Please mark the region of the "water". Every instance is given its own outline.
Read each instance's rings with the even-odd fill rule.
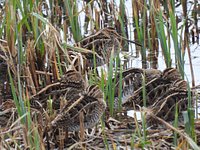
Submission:
[[[194,44],[190,44],[189,46],[191,51],[192,65],[194,73],[194,77],[195,85],[199,85],[200,83],[200,46],[196,43]],[[126,0],[125,2],[126,12],[129,23],[128,22],[128,27],[129,39],[134,41],[134,29],[132,24],[133,24],[132,4],[132,0]],[[129,67],[137,67],[142,68],[142,66],[141,57],[135,58],[136,51],[135,46],[134,44],[129,44],[129,57],[131,58],[129,62]],[[187,49],[184,57],[185,63],[184,67],[185,75],[185,79],[189,81],[190,85],[192,85],[192,79],[188,53]],[[157,65],[159,70],[163,71],[166,67],[163,55],[162,54],[161,47],[159,43],[159,48],[158,63]],[[170,49],[171,49],[172,67],[176,67],[175,60],[175,55],[173,42],[171,42]],[[192,18],[192,11],[191,11],[193,7],[193,1],[189,1],[191,2],[188,2],[188,16]],[[179,18],[182,19],[183,14],[182,13],[182,9],[181,4],[180,6],[176,8],[176,13]],[[83,28],[84,26],[84,22],[85,14],[83,10],[79,15],[80,15],[80,23]],[[116,9],[119,9],[120,0],[115,0]],[[83,2],[81,0],[79,3],[79,10],[81,10],[84,6]],[[101,10],[100,9],[95,1],[94,6],[97,10]],[[181,36],[181,30],[178,30],[179,36],[183,38],[183,32]],[[183,21],[178,24],[178,28],[182,26],[184,21]],[[199,14],[198,22],[198,26],[200,26],[200,16]],[[193,27],[194,26],[190,26],[189,31],[190,29],[190,32]],[[90,21],[89,26],[93,25]],[[106,2],[114,2],[111,0],[109,1]],[[82,33],[84,34],[83,31],[82,29]],[[150,66],[149,64],[147,63],[148,66]],[[190,40],[191,42],[191,37]]]
[[[194,73],[194,77],[195,85],[199,85],[200,83],[200,45],[199,46],[196,42],[195,44],[190,44],[191,55],[192,61],[192,65]],[[191,86],[192,80],[191,72],[188,54],[188,52],[186,49],[185,58],[184,56],[185,63],[184,67],[185,75],[185,79],[189,81],[189,82]],[[160,44],[159,46],[158,67],[159,70],[163,71],[166,67],[164,60],[164,58],[162,54]],[[128,16],[129,19],[130,17],[130,21],[132,21],[133,14],[132,13],[132,7],[128,7],[128,6],[132,6],[132,2],[131,0],[127,0],[125,3]],[[129,66],[136,67],[142,67],[141,58],[140,56],[139,58],[135,58],[131,60],[131,65]],[[171,53],[172,63],[172,67],[175,67],[175,55],[173,42],[172,42],[171,43],[171,49],[172,55]],[[129,33],[131,33],[130,37],[133,38],[133,39],[130,40],[134,40],[134,34],[133,31],[132,22],[129,23]],[[176,10],[177,16],[182,17],[182,9],[181,4],[180,6],[176,8]],[[192,11],[191,10],[193,6],[192,4],[194,3],[188,3],[188,16],[192,18],[191,16]],[[129,47],[131,47],[132,48],[131,53],[136,53],[135,46],[133,45]],[[116,0],[116,4],[119,6],[120,1],[118,0]],[[199,15],[198,22],[198,26],[200,26],[200,17]],[[179,36],[182,36],[183,38],[183,35],[181,35],[181,30],[179,30]],[[178,26],[179,27],[184,23],[179,23]],[[190,28],[191,29],[193,26],[190,27]],[[190,40],[191,42],[191,37]],[[198,42],[200,43],[200,41]],[[172,41],[172,38],[171,40]]]
[[[191,53],[192,67],[193,67],[194,75],[194,79],[195,85],[199,85],[200,83],[200,44],[199,46],[196,42],[195,44],[191,44],[189,45]],[[187,80],[192,86],[192,78],[190,65],[188,53],[187,49],[185,55],[184,59],[185,63],[184,62],[185,80]],[[166,67],[163,55],[162,54],[160,44],[159,47],[158,64],[158,69],[162,71],[166,68]],[[129,62],[129,66],[132,67],[137,67],[142,68],[142,66],[141,57],[137,58],[132,57],[131,61]],[[128,6],[132,6],[132,2],[131,0],[127,0],[126,3],[126,8],[128,16],[129,19],[130,17],[130,21],[132,21],[132,16],[133,18],[132,11],[132,7],[128,7]],[[176,66],[175,61],[175,57],[174,46],[172,42],[171,43],[171,49],[172,55],[171,53],[172,62],[172,66],[175,67]],[[141,120],[141,113],[133,110],[128,111],[128,113],[129,116],[134,117],[134,113],[136,113],[136,116],[138,120]],[[129,23],[129,31],[130,35],[129,35],[132,39],[130,40],[134,40],[134,35],[133,31],[132,22]],[[179,17],[182,17],[182,8],[180,5],[177,9],[176,7],[176,12]],[[136,52],[135,46],[131,44],[130,49],[131,50],[130,52],[131,54],[135,54]],[[188,16],[191,16],[191,8],[193,7],[192,3],[188,3],[188,12],[189,12]],[[195,110],[196,117],[198,116],[198,112],[200,112],[200,108],[198,108],[196,113],[196,111]],[[199,15],[198,22],[198,26],[200,26],[200,17]],[[182,36],[183,38],[183,35],[181,35],[181,30],[179,30],[179,36]],[[116,3],[119,7],[119,1],[116,1]],[[177,25],[180,27],[183,24],[181,23]],[[192,28],[191,26],[190,29]],[[191,37],[190,40],[191,42]]]

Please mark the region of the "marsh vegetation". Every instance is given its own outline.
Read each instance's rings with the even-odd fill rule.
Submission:
[[[198,111],[200,82],[199,77],[200,43],[200,4],[198,0],[100,0],[6,0],[0,2],[0,149],[122,149],[199,149],[200,141],[200,124]],[[137,119],[136,111],[141,118]],[[132,116],[128,113],[133,110]]]

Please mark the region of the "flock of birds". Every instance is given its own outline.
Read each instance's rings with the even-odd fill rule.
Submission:
[[[107,103],[104,97],[104,94],[97,85],[86,86],[85,80],[80,72],[73,69],[71,69],[64,74],[61,79],[57,81],[43,91],[40,91],[35,95],[30,98],[30,105],[32,109],[45,110],[48,106],[48,99],[52,98],[52,109],[58,113],[52,121],[51,121],[49,126],[52,128],[62,128],[68,131],[79,131],[82,123],[84,128],[91,128],[96,125],[107,108]],[[122,72],[122,108],[128,109],[132,109],[138,106],[142,107],[144,106],[152,110],[155,115],[167,121],[172,121],[174,118],[176,109],[178,108],[178,113],[181,117],[181,112],[187,110],[190,96],[193,102],[195,96],[193,92],[188,90],[188,85],[186,81],[182,79],[176,68],[167,68],[162,72],[155,69],[147,69],[131,68]],[[5,100],[0,107],[0,126],[3,127],[13,122],[15,118],[13,114],[14,104],[12,100]],[[116,81],[114,107],[117,109],[119,105],[119,74]],[[146,101],[144,104],[144,90],[145,92]],[[108,38],[108,36],[113,34],[102,34]],[[99,55],[103,52],[102,51],[98,51]],[[106,57],[110,56],[110,54],[106,54]],[[90,46],[85,44],[85,47]],[[81,122],[81,115],[83,123]],[[99,41],[94,39],[93,39],[95,41]],[[103,62],[97,60],[99,62]]]
[[[59,81],[55,83],[51,91],[47,94],[46,90],[39,93],[30,98],[30,107],[38,110],[47,108],[47,103],[50,96],[52,100],[52,105],[53,109],[57,111],[57,116],[51,121],[50,126],[55,129],[56,128],[62,128],[68,131],[79,131],[81,122],[80,121],[80,116],[83,115],[83,128],[91,128],[96,125],[103,114],[107,107],[106,103],[104,99],[104,94],[97,85],[93,85],[86,87],[85,82],[81,74],[74,70],[69,70]],[[167,69],[162,72],[154,69],[145,69],[134,68],[126,70],[122,74],[123,78],[122,80],[123,84],[122,91],[122,107],[126,109],[126,110],[135,108],[135,106],[144,106],[143,97],[143,89],[142,82],[145,76],[146,107],[151,109],[155,115],[167,121],[173,121],[175,116],[176,104],[178,105],[178,111],[180,116],[182,111],[186,111],[188,107],[188,103],[189,93],[186,81],[181,79],[181,77],[176,69],[172,68]],[[1,126],[5,126],[9,123],[4,120],[11,121],[13,112],[14,104],[12,100],[6,100],[0,107],[0,122]],[[115,102],[115,108],[117,109],[119,104],[118,89],[119,84],[117,81],[116,85]],[[192,91],[189,95],[193,96]],[[61,108],[61,102],[64,104]]]
[[[154,69],[145,69],[133,68],[127,70],[122,73],[123,77],[123,83],[124,81],[123,90],[122,105],[126,110],[131,109],[136,109],[136,108],[140,109],[144,106],[156,116],[161,118],[166,121],[174,121],[175,117],[175,112],[178,111],[179,119],[181,119],[181,111],[187,111],[188,108],[193,106],[195,99],[197,96],[195,91],[190,90],[187,81],[183,80],[177,69],[173,68],[167,68],[162,72],[158,70]],[[148,118],[148,122],[155,123],[152,118]],[[116,97],[117,101],[116,104],[118,104],[118,97]]]

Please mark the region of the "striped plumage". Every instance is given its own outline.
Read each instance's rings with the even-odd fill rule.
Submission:
[[[54,86],[51,86],[49,89],[39,93],[39,94],[34,95],[30,100],[31,107],[36,108],[46,108],[47,104],[47,100],[50,98],[52,99],[53,103],[52,105],[55,110],[60,109],[60,99],[61,97],[65,97],[67,100],[71,100],[76,99],[77,95],[85,90],[85,83],[81,74],[78,72],[74,70],[68,70],[61,78],[60,80],[54,83],[53,82]]]
[[[73,101],[68,101],[66,105],[64,106],[60,112],[56,117],[51,123],[52,127],[57,128],[57,127],[61,127],[68,130],[69,131],[76,131],[80,130],[80,114],[83,113],[83,124],[84,128],[90,128],[94,126],[99,120],[106,108],[106,104],[104,101],[103,94],[101,90],[96,86],[92,85],[94,86],[89,86],[84,94],[80,94],[79,98]]]
[[[96,66],[101,66],[109,62],[110,57],[111,55],[111,51],[114,50],[114,54],[115,54],[119,51],[121,42],[120,41],[122,40],[119,35],[114,28],[108,27],[107,27],[96,32],[88,37],[84,38],[81,42],[80,40],[81,47],[85,48],[92,51],[94,50],[96,55],[94,60],[94,54],[92,53],[82,53],[85,55],[86,59],[86,66],[89,67],[95,67],[94,62],[95,59]]]
[[[135,94],[142,89],[142,81],[144,77],[145,79],[146,84],[147,84],[151,82],[157,78],[160,78],[161,74],[162,73],[158,70],[154,69],[146,69],[132,68],[127,70],[126,69],[123,73],[122,71],[122,104],[127,103],[132,96],[133,98],[134,94]],[[119,88],[119,76],[117,76],[117,81],[115,91],[115,107],[118,107]],[[140,94],[136,94],[140,96],[142,95]],[[136,102],[135,99],[134,102]]]
[[[54,83],[53,82],[54,86],[50,86],[47,90],[41,92],[30,99],[31,108],[41,108],[46,109],[47,101],[50,97],[53,101],[52,106],[54,110],[58,113],[56,117],[51,121],[51,127],[57,127],[66,129],[69,131],[76,131],[80,130],[80,116],[83,115],[83,124],[84,128],[89,128],[94,126],[99,120],[106,108],[106,104],[105,104],[102,91],[98,87],[97,85],[93,85],[86,88],[84,79],[80,73],[74,70],[69,70],[62,76],[60,80]],[[126,70],[122,74],[122,106],[126,109],[133,108],[133,104],[143,106],[143,91],[142,82],[145,77],[146,106],[152,110],[157,116],[162,118],[166,120],[174,120],[175,105],[177,102],[179,113],[187,108],[188,101],[188,97],[187,82],[181,79],[181,77],[177,70],[173,68],[169,68],[161,72],[157,70],[153,69],[143,69],[134,68]],[[117,80],[115,91],[115,108],[117,108],[119,104],[119,76],[117,76]],[[2,117],[0,119],[5,119],[5,117],[9,118],[10,112],[7,113],[2,105],[0,108]],[[61,100],[65,100],[61,107]]]
[[[143,106],[144,106],[143,93],[142,80],[143,80],[142,76],[146,76],[145,88],[146,102],[146,107],[151,109],[158,117],[162,118],[167,121],[171,121],[174,120],[175,110],[176,103],[178,107],[178,112],[181,116],[181,112],[187,110],[188,100],[189,93],[187,89],[187,83],[185,80],[181,79],[181,77],[178,71],[174,68],[169,68],[165,69],[162,73],[154,70],[145,70],[147,69],[141,70],[141,71],[136,68],[132,68],[134,69],[129,69],[129,71],[126,71],[122,73],[123,77],[123,80],[131,80],[131,83],[130,81],[126,82],[126,86],[123,87],[122,95],[123,95],[122,100],[122,105],[126,110],[135,108],[136,105]],[[118,104],[118,95],[116,95],[115,100],[116,108]],[[190,95],[191,94],[193,96],[191,91]]]
[[[78,72],[74,70],[69,70],[64,74],[58,82],[54,83],[56,85],[50,88],[53,89],[47,93],[46,91],[42,92],[35,96],[31,99],[31,107],[37,108],[42,107],[44,110],[46,107],[48,98],[51,97],[53,101],[52,102],[52,106],[54,110],[56,110],[57,114],[55,118],[51,123],[52,128],[62,128],[69,131],[78,131],[80,128],[80,122],[79,117],[81,113],[83,114],[84,122],[84,128],[89,128],[94,126],[99,120],[106,108],[106,104],[105,104],[102,91],[95,85],[90,86],[86,88],[85,87],[85,82],[81,74]],[[37,105],[34,104],[41,103],[41,106]],[[63,99],[62,103],[63,102],[61,107],[61,101]]]

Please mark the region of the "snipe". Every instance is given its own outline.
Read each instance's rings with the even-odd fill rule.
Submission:
[[[136,91],[138,91],[142,86],[142,82],[143,78],[145,78],[145,82],[148,83],[153,80],[153,79],[158,78],[161,76],[161,71],[154,69],[146,69],[134,68],[130,68],[132,69],[128,69],[122,72],[122,104],[127,103],[128,100],[132,98]],[[118,75],[116,80],[118,81],[116,84],[115,89],[115,108],[117,108],[119,104],[118,103],[119,99],[118,98],[119,96],[119,75]]]
[[[178,86],[181,86],[185,90],[187,89],[187,85],[186,81],[182,80],[180,75],[176,69],[172,68],[167,68],[169,69],[165,69],[162,73],[160,71],[159,75],[154,75],[156,74],[152,72],[154,71],[150,71],[151,76],[147,76],[145,87],[146,97],[146,106],[150,106],[151,105],[161,96],[169,90],[174,88]],[[131,101],[131,103],[134,103],[138,105],[143,106],[143,87],[141,86],[138,88],[137,88],[129,99],[127,99],[127,103],[129,101]],[[141,78],[140,81],[142,80]]]
[[[74,70],[68,70],[62,77],[59,81],[54,83],[48,88],[43,91],[41,91],[31,99],[31,106],[35,108],[41,108],[45,109],[47,104],[47,100],[48,100],[50,96],[53,101],[52,105],[53,109],[57,111],[57,114],[54,120],[52,121],[50,126],[54,128],[61,128],[65,129],[69,131],[76,131],[80,130],[80,114],[83,118],[83,124],[84,128],[89,128],[94,126],[98,122],[106,107],[103,96],[103,93],[96,85],[90,86],[85,89],[85,82],[82,75],[78,72]],[[61,104],[61,100],[63,100],[62,106]]]
[[[61,109],[59,114],[56,117],[51,123],[51,126],[54,128],[62,128],[69,131],[76,131],[80,130],[80,124],[82,123],[82,124],[85,129],[93,127],[99,120],[106,108],[106,104],[104,101],[103,94],[101,90],[96,86],[92,85],[87,88],[85,93],[81,94],[80,95],[76,100],[67,101],[66,105]],[[80,118],[82,114],[82,116],[83,122],[81,122],[80,123]]]
[[[39,92],[39,94],[34,95],[30,100],[31,107],[36,108],[46,108],[48,99],[51,98],[53,102],[52,107],[53,105],[53,109],[57,110],[60,109],[60,103],[61,97],[64,97],[64,95],[66,99],[70,101],[74,99],[76,99],[77,95],[85,89],[85,83],[81,74],[78,72],[74,70],[68,70],[61,78],[60,80],[56,82],[49,86],[49,88]]]
[[[120,46],[120,41],[121,39],[119,35],[114,28],[108,27],[103,29],[102,29],[91,35],[85,38],[81,41],[80,40],[81,47],[88,49],[92,51],[94,50],[96,52],[95,59],[94,58],[94,54],[90,53],[91,54],[86,54],[87,62],[87,67],[94,67],[94,60],[96,60],[96,66],[100,66],[104,64],[109,62],[110,54],[111,56],[111,52],[113,49],[115,53],[119,50]]]
[[[146,104],[145,102],[146,107],[151,109],[155,115],[156,114],[159,117],[163,119],[168,121],[172,121],[174,119],[175,111],[175,107],[177,103],[179,116],[182,111],[188,110],[187,109],[189,93],[187,89],[187,83],[186,81],[181,79],[181,77],[179,73],[176,69],[172,68],[165,69],[162,73],[159,71],[151,70],[142,70],[135,68],[126,71],[122,73],[123,79],[123,80],[126,84],[127,85],[123,87],[123,89],[122,93],[125,93],[123,97],[122,106],[126,108],[127,109],[131,107],[132,110],[134,106],[138,105],[142,107],[144,104],[143,93],[145,87],[145,94]],[[144,88],[142,85],[142,80],[143,80],[142,76],[146,76],[145,80],[145,82],[146,80]],[[191,92],[190,95],[192,95],[193,96]]]

